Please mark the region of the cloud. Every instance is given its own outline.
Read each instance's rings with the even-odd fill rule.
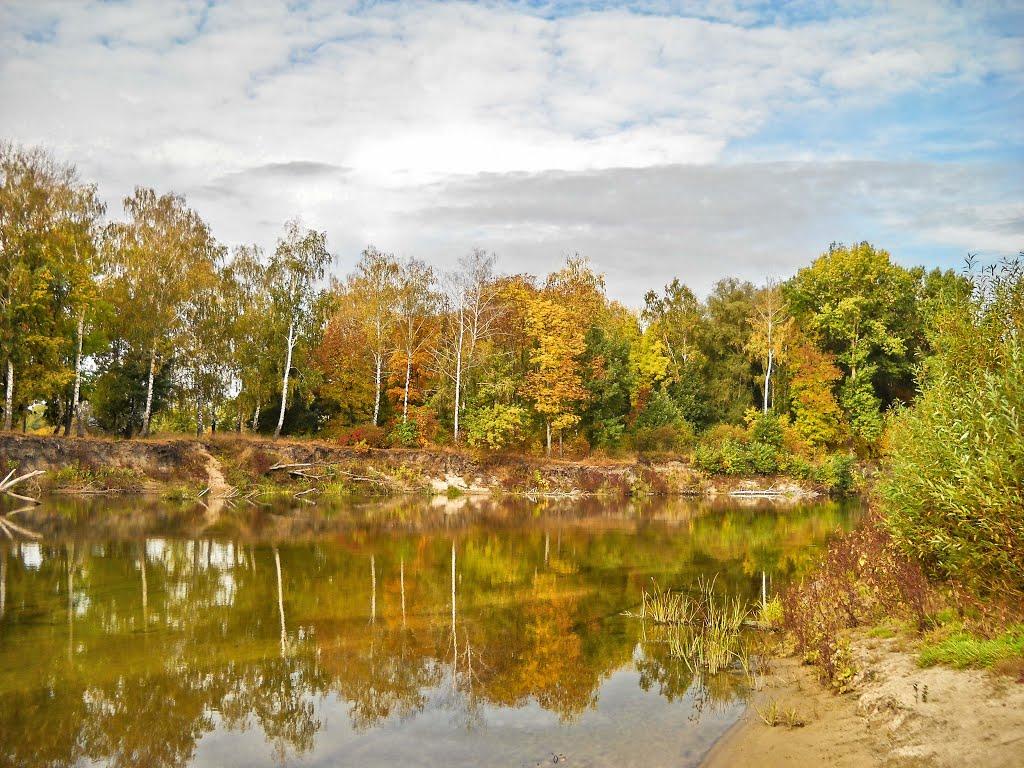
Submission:
[[[660,281],[663,260],[715,255],[694,266],[705,284],[711,271],[783,269],[794,250],[804,258],[834,238],[884,235],[909,248],[982,246],[1003,251],[1020,235],[1021,176],[1024,64],[1020,14],[1011,3],[967,7],[945,3],[797,2],[779,5],[739,1],[537,4],[270,2],[208,2],[201,0],[57,3],[17,0],[0,5],[0,136],[48,145],[97,183],[112,204],[137,183],[185,193],[226,242],[272,242],[281,221],[296,214],[328,231],[334,248],[350,259],[366,242],[444,260],[480,242],[507,250],[506,269],[550,269],[563,250],[586,250],[614,270],[618,253],[631,260],[622,280],[638,284],[640,267]],[[953,166],[934,156],[970,143],[978,166]],[[970,114],[956,114],[954,96],[972,93]],[[1009,173],[992,170],[997,153]],[[969,143],[956,124],[970,123]]]

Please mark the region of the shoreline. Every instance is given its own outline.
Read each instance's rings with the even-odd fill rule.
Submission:
[[[0,461],[25,471],[45,470],[37,486],[40,492],[82,494],[197,494],[214,490],[308,492],[310,488],[350,491],[356,489],[379,495],[414,494],[457,496],[509,495],[530,498],[632,498],[658,496],[768,500],[790,503],[829,497],[820,484],[783,475],[750,477],[706,474],[679,456],[571,460],[511,454],[491,454],[445,449],[412,449],[349,447],[316,440],[276,440],[227,433],[207,438],[170,437],[129,440],[110,438],[7,434],[0,435]]]
[[[836,694],[819,682],[814,670],[792,657],[773,660],[773,672],[765,677],[738,721],[715,743],[699,764],[700,768],[726,768],[757,763],[758,768],[825,765],[840,768],[867,768],[880,765],[891,766],[950,768],[965,765],[993,768],[1019,768],[1024,750],[1024,686],[1007,676],[978,669],[958,670],[946,667],[918,667],[915,650],[903,639],[878,639],[859,634],[850,641],[858,670],[850,693]],[[772,728],[762,720],[762,713],[771,716],[773,704],[780,721],[793,717],[803,724],[792,728],[781,722]]]

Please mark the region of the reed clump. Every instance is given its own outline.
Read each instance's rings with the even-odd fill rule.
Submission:
[[[738,596],[720,596],[715,587],[715,579],[699,578],[694,593],[681,591],[663,590],[655,583],[650,591],[644,590],[639,614],[629,614],[663,628],[662,640],[667,643],[670,656],[684,661],[692,671],[713,674],[732,669],[746,670],[750,668],[749,653],[743,638],[742,629],[750,614],[750,607]]]

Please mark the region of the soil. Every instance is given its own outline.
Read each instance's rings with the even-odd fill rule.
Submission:
[[[741,721],[710,751],[701,768],[722,768],[755,764],[760,768],[784,766],[835,766],[839,768],[949,768],[967,766],[982,768],[1022,768],[1024,764],[1024,686],[1009,676],[978,670],[955,670],[943,667],[918,668],[914,655],[897,639],[856,638],[851,646],[860,671],[849,694],[835,694],[819,683],[814,670],[790,658],[777,661]],[[804,723],[803,727],[767,726],[760,717],[775,703],[781,715],[792,712]]]
[[[442,449],[377,449],[344,446],[320,440],[271,440],[249,435],[221,434],[200,439],[176,438],[128,440],[9,434],[0,434],[0,465],[52,472],[72,465],[87,470],[114,468],[131,470],[144,480],[136,490],[155,492],[176,484],[207,486],[227,494],[231,487],[266,481],[282,484],[312,481],[330,476],[378,492],[424,492],[443,496],[506,493],[543,497],[666,495],[723,496],[738,493],[737,498],[766,496],[791,502],[822,495],[822,490],[811,483],[782,478],[731,478],[706,476],[685,462],[671,459],[579,460],[546,459],[512,454],[494,455]],[[297,473],[275,466],[311,464]]]

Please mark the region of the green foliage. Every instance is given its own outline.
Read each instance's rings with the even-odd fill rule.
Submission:
[[[399,421],[392,427],[388,437],[388,443],[392,446],[409,448],[418,446],[420,437],[417,423],[411,420],[404,421],[406,422]]]
[[[854,476],[853,471],[856,461],[854,457],[840,454],[832,454],[823,460],[812,472],[811,477],[825,487],[831,495],[839,496],[848,495],[854,488]]]
[[[847,378],[843,383],[840,394],[840,402],[847,415],[851,430],[864,446],[873,446],[882,435],[884,423],[880,410],[881,402],[875,394],[867,372],[862,371],[855,377]]]
[[[495,404],[491,406],[476,409],[467,413],[465,419],[466,438],[469,445],[494,450],[499,450],[510,447],[521,440],[526,418],[526,412],[524,408],[514,405]]]
[[[891,421],[887,435],[887,470],[879,489],[890,529],[899,544],[939,576],[951,577],[983,591],[1024,592],[1024,323],[1024,284],[1020,262],[1011,262],[998,272],[977,276],[975,294],[968,299],[953,297],[938,315],[930,337],[935,354],[925,363],[925,378],[920,397],[913,407],[900,409]]]
[[[761,443],[779,449],[783,447],[785,419],[773,411],[764,412],[753,409],[748,411],[746,419],[751,440],[757,443]]]

